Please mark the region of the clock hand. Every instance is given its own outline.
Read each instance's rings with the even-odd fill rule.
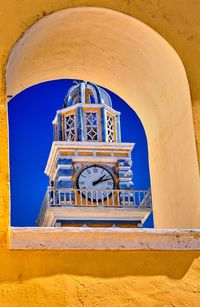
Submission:
[[[107,181],[113,178],[110,178],[112,177],[108,178],[107,178],[93,182],[93,186],[98,185],[96,184],[100,183],[104,181]]]
[[[95,185],[99,183],[106,175],[105,173],[103,176],[102,176],[97,180],[93,182],[93,185]]]

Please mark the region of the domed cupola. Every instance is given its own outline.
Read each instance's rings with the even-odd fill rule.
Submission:
[[[110,97],[108,93],[97,85],[87,81],[74,81],[75,85],[70,88],[65,98],[63,108],[69,107],[76,104],[80,103],[85,104],[100,104],[102,103],[107,105],[112,108],[112,102]]]
[[[57,114],[53,122],[54,126],[54,141],[63,141],[74,142],[78,141],[85,142],[121,142],[120,119],[120,113],[112,108],[112,102],[108,93],[103,89],[97,85],[87,81],[74,81],[74,85],[69,90],[64,101],[63,108],[57,111]]]

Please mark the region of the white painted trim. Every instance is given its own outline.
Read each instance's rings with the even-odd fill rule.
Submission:
[[[96,221],[100,220],[101,221],[113,220],[120,221],[118,220],[125,221],[141,221],[142,225],[146,221],[152,210],[148,208],[136,208],[138,209],[130,208],[118,208],[114,209],[110,207],[79,207],[69,206],[63,205],[65,206],[57,206],[47,207],[44,215],[42,219],[38,218],[40,221],[39,226],[52,227],[57,220],[92,220]]]
[[[72,175],[70,176],[59,176],[58,178],[58,182],[61,181],[71,181],[72,179]]]
[[[57,172],[61,169],[62,170],[66,169],[64,170],[68,169],[68,170],[72,169],[72,165],[65,165],[61,164],[56,166],[58,167],[56,168],[54,168],[52,174],[51,172],[51,177],[54,182],[55,180]],[[67,176],[71,178],[73,177],[71,176]]]
[[[103,149],[106,150],[118,151],[121,152],[126,151],[130,152],[134,149],[135,143],[127,143],[121,142],[121,143],[101,142],[80,142],[82,141],[76,142],[58,141],[54,141],[52,144],[50,152],[45,170],[45,174],[49,175],[50,174],[53,163],[55,160],[55,156],[57,153],[58,149],[61,150],[77,150],[81,149],[88,150],[94,150],[98,151]],[[121,157],[117,157],[118,160]]]
[[[69,112],[73,110],[76,110],[78,107],[90,109],[90,108],[95,109],[105,108],[107,110],[111,112],[115,115],[119,115],[122,113],[118,111],[117,111],[111,107],[106,104],[100,103],[102,104],[87,104],[79,103],[74,105],[58,110],[57,109],[57,114],[61,114]]]
[[[67,228],[55,227],[56,228],[48,227],[33,227],[27,228],[11,227],[10,232],[10,248],[13,249],[58,250],[200,250],[200,229],[153,229],[139,229],[105,228],[75,228],[71,227]]]
[[[58,165],[56,170],[58,171],[59,169],[63,170],[66,169],[64,170],[68,169],[72,169],[72,165],[65,165],[62,164]]]
[[[135,143],[119,142],[121,143],[113,142],[85,142],[79,141],[75,142],[59,141],[55,141],[52,143],[52,147],[59,147],[78,149],[88,148],[89,147],[93,149],[100,148],[111,148],[117,150],[123,149],[130,150],[134,148]]]

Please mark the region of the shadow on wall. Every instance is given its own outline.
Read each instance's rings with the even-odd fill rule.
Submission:
[[[175,279],[180,279],[187,273],[191,266],[195,265],[197,272],[200,268],[200,251],[13,251],[4,251],[6,250],[0,252],[0,262],[2,265],[0,275],[0,282],[13,281],[23,281],[38,277],[45,277],[62,274],[66,275],[89,276],[93,277],[112,278],[131,276],[158,276],[163,275]]]

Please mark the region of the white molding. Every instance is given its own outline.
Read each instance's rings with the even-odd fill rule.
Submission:
[[[90,220],[99,221],[97,220],[104,221],[110,220],[123,221],[141,221],[142,225],[146,221],[152,210],[148,208],[139,208],[135,209],[131,208],[116,208],[116,209],[105,207],[83,207],[65,206],[67,205],[58,207],[58,206],[47,207],[45,214],[39,225],[40,226],[42,225],[46,227],[52,227],[57,220]]]
[[[70,176],[59,176],[58,178],[58,182],[63,181],[72,181],[72,175]]]
[[[27,228],[11,227],[10,232],[10,248],[13,249],[58,250],[200,250],[200,229],[139,229],[102,228],[75,228],[71,227],[67,228],[55,227],[43,227]]]
[[[73,110],[75,110],[79,107],[87,109],[93,108],[91,109],[99,109],[104,108],[109,111],[113,113],[115,115],[119,115],[122,113],[118,111],[117,111],[111,107],[106,104],[102,103],[98,104],[87,104],[79,103],[74,105],[58,110],[57,109],[57,114],[61,114],[69,112]]]
[[[102,149],[105,151],[116,151],[121,153],[125,152],[130,153],[133,149],[135,145],[135,143],[128,143],[120,142],[122,143],[100,142],[84,142],[80,141],[76,142],[58,141],[54,141],[52,144],[50,152],[45,170],[45,174],[50,175],[52,171],[52,166],[53,168],[55,160],[58,152],[64,150],[69,150],[76,151],[74,150],[80,151],[78,150],[91,151],[101,151]],[[83,157],[78,157],[77,161],[83,160]],[[76,156],[70,157],[75,161]],[[121,157],[123,159],[123,158],[130,159],[130,157]],[[120,158],[120,157],[116,157],[115,156],[116,160]],[[88,157],[89,161],[92,157]],[[87,157],[84,157],[85,161]],[[99,156],[98,159],[100,158]]]
[[[118,150],[132,150],[135,144],[136,143],[120,142],[88,142],[76,141],[71,142],[65,141],[54,141],[52,145],[52,147],[60,148],[61,147],[65,148],[78,149],[89,148],[94,149],[98,148],[103,149],[101,148],[107,149],[108,148]]]
[[[65,168],[65,170],[68,169],[72,169],[72,165],[65,165],[62,164],[58,165],[56,170],[58,171],[60,169],[64,170]]]

